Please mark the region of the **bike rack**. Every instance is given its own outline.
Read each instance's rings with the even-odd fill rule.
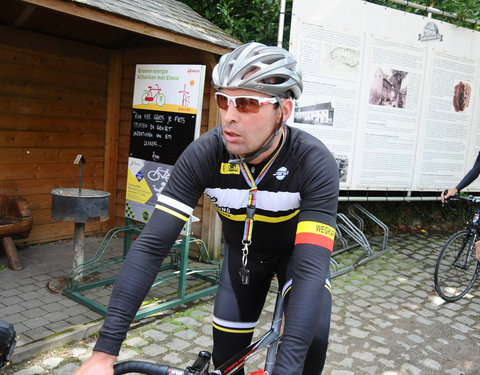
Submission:
[[[388,239],[389,231],[387,226],[363,207],[358,204],[353,204],[347,208],[348,216],[342,213],[337,213],[336,237],[331,259],[330,264],[331,278],[335,277],[354,270],[359,266],[365,264],[389,251],[388,244]],[[365,220],[371,221],[384,233],[381,242],[373,238],[368,239],[364,232],[365,228]],[[348,265],[343,267],[339,264],[348,259]],[[350,217],[355,220],[357,225],[349,218]]]
[[[180,238],[174,244],[170,252],[170,261],[162,265],[152,286],[151,290],[169,281],[178,280],[177,291],[176,295],[162,297],[163,302],[156,301],[144,303],[135,316],[135,321],[163,310],[169,309],[205,296],[216,291],[221,267],[221,263],[210,258],[207,247],[202,240],[191,237],[191,224],[198,218],[190,217],[182,230]],[[127,218],[127,225],[111,229],[104,237],[95,254],[91,259],[71,269],[67,276],[67,282],[63,292],[68,297],[86,306],[105,317],[108,307],[81,293],[110,285],[116,281],[114,276],[95,281],[88,281],[88,278],[101,272],[107,273],[108,269],[123,262],[130,248],[132,234],[140,234],[145,224],[132,224]],[[122,256],[107,257],[107,251],[114,237],[124,233],[124,249]],[[187,292],[187,276],[192,276],[211,285],[192,292]],[[197,246],[202,266],[196,265],[189,267],[189,249],[192,244]]]

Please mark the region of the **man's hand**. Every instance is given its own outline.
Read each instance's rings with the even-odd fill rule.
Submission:
[[[455,188],[453,188],[442,192],[441,195],[441,199],[443,204],[444,203],[452,196],[456,195],[458,192],[459,191]]]
[[[113,367],[116,360],[116,356],[107,353],[96,351],[94,351],[92,355],[79,369],[75,371],[73,375],[113,375]]]
[[[477,241],[475,244],[476,253],[476,257],[479,262],[480,262],[480,241]]]

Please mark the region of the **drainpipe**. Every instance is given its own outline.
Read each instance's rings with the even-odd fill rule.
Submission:
[[[283,39],[284,21],[285,17],[285,8],[286,0],[281,0],[280,12],[279,19],[279,25],[278,32],[277,45],[278,47],[282,47]]]

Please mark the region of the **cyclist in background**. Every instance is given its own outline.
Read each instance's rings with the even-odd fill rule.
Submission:
[[[463,189],[472,183],[480,174],[480,151],[472,168],[464,177],[460,182],[455,188],[448,189],[441,193],[441,199],[444,204],[450,197],[455,195]],[[476,254],[476,258],[480,263],[480,241],[475,242]]]
[[[456,187],[447,190],[441,193],[441,197],[442,203],[445,203],[450,197],[455,195],[463,189],[472,183],[480,174],[480,151],[472,168],[464,177],[458,184]]]
[[[266,46],[259,43],[248,43],[221,57],[211,76],[222,124],[204,134],[187,147],[173,168],[169,181],[159,196],[155,211],[139,237],[133,244],[116,280],[105,320],[92,355],[74,375],[95,375],[110,374],[130,324],[149,290],[162,262],[203,193],[210,198],[222,220],[225,244],[223,265],[213,313],[213,363],[218,366],[250,343],[273,277],[277,276],[285,301],[285,323],[282,341],[272,375],[319,375],[322,371],[326,355],[332,302],[329,274],[329,264],[334,241],[339,183],[338,168],[334,158],[322,142],[301,130],[287,126],[285,122],[293,113],[293,98],[298,100],[303,88],[302,75],[293,56],[283,48]]]

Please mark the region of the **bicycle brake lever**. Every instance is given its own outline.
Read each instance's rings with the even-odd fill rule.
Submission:
[[[447,205],[448,203],[449,198],[446,198],[445,195],[448,194],[448,189],[445,189],[443,192],[443,198],[444,198],[442,202],[442,208],[445,207],[446,203]]]

